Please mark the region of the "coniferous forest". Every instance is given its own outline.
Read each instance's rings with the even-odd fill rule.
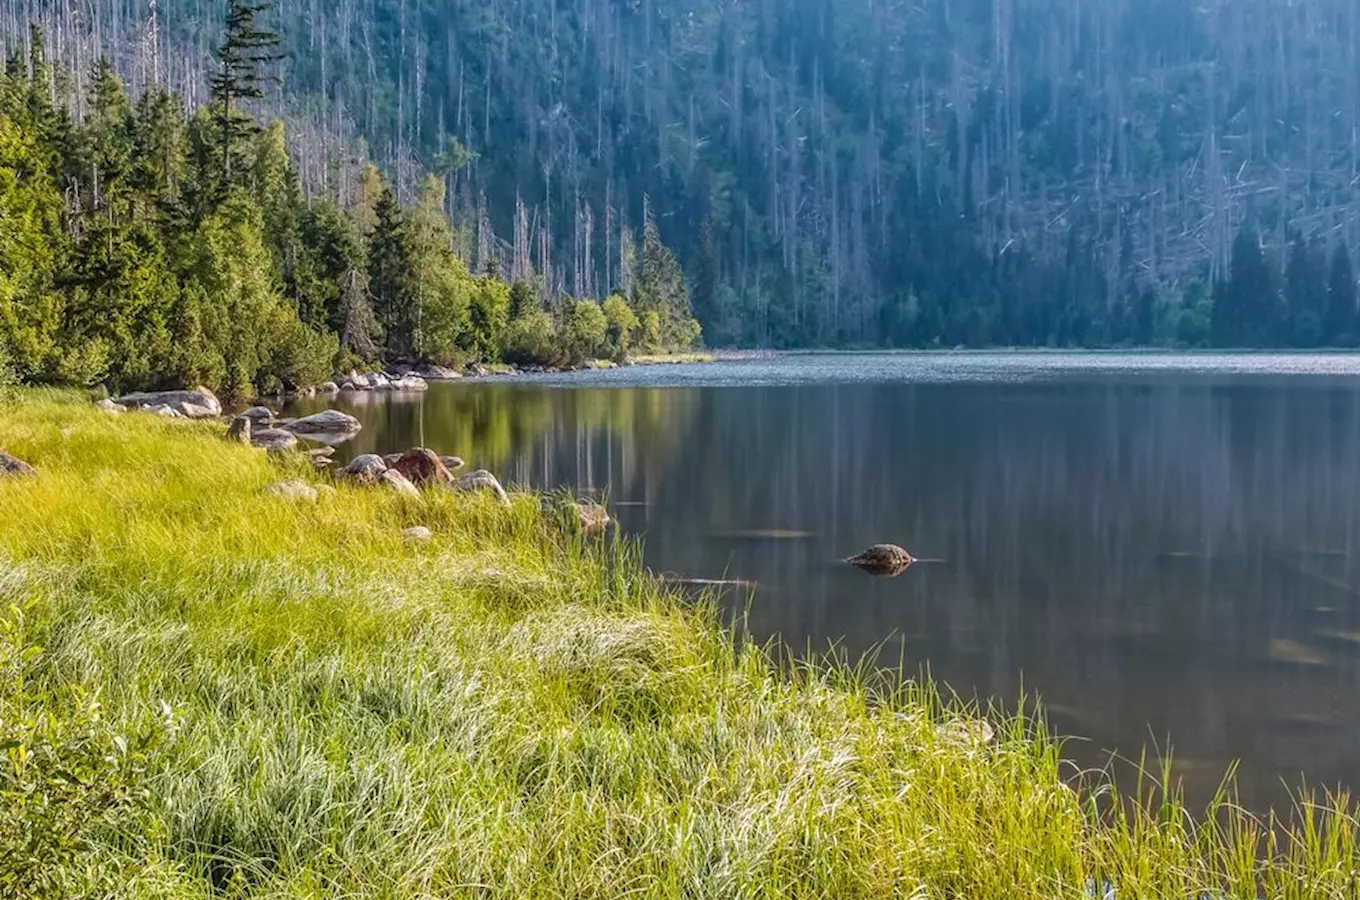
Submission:
[[[242,1],[100,0],[87,4],[14,1],[0,15],[6,65],[3,118],[3,349],[22,378],[127,385],[187,379],[239,388],[299,384],[353,360],[555,360],[684,346],[1144,346],[1349,347],[1360,341],[1352,251],[1360,241],[1353,209],[1360,180],[1360,11],[1348,0],[1173,2],[1166,0],[752,0],[282,0],[272,7]]]

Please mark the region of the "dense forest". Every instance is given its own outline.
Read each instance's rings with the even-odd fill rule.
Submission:
[[[264,119],[282,119],[302,194],[363,219],[365,166],[375,163],[407,206],[440,204],[449,221],[449,252],[472,273],[497,272],[551,306],[561,297],[634,296],[638,234],[662,232],[674,249],[707,344],[748,346],[1129,345],[1311,346],[1354,343],[1357,331],[1351,251],[1360,243],[1360,225],[1350,213],[1360,185],[1360,10],[1349,0],[754,0],[280,0],[263,18],[282,38],[274,80],[246,105]],[[173,89],[191,109],[212,103],[226,8],[193,0],[9,0],[0,16],[0,40],[18,56],[30,55],[29,22],[49,36],[54,65],[44,86],[80,124],[91,114],[98,59],[108,57],[135,99]]]
[[[48,60],[43,34],[34,28],[24,56],[12,56],[0,81],[0,366],[27,381],[107,385],[116,389],[172,384],[204,384],[237,396],[317,384],[347,366],[415,361],[455,364],[473,360],[554,366],[694,344],[698,336],[680,268],[650,216],[644,217],[640,245],[624,259],[629,294],[605,299],[547,297],[528,281],[506,282],[492,264],[475,275],[454,252],[455,239],[445,211],[446,181],[433,173],[420,181],[410,205],[403,205],[373,165],[355,171],[352,200],[343,212],[330,198],[305,196],[279,120],[265,127],[244,107],[263,96],[278,37],[256,22],[265,7],[233,0],[207,102],[191,113],[179,96],[153,85],[133,100],[107,60],[98,59],[85,81],[78,112],[53,94],[66,81]]]

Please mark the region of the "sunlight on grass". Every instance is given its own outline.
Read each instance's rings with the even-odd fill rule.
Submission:
[[[714,897],[960,898],[1213,897],[1344,898],[1360,893],[1357,826],[1347,797],[1326,797],[1285,820],[1258,821],[1222,798],[1207,814],[1191,818],[1175,793],[1135,784],[1125,796],[1095,775],[1071,790],[1056,746],[1035,716],[997,720],[994,740],[965,724],[977,712],[950,705],[924,680],[891,683],[831,662],[777,665],[768,652],[719,628],[711,604],[687,605],[644,574],[635,546],[573,539],[542,517],[537,497],[518,494],[508,510],[488,498],[433,490],[419,502],[348,485],[310,505],[264,495],[278,479],[320,477],[219,438],[222,426],[100,413],[70,395],[31,394],[0,411],[0,447],[38,466],[37,479],[0,481],[0,602],[13,626],[2,662],[13,668],[1,707],[0,814],[16,827],[0,828],[0,893],[7,897],[104,895],[139,898]],[[22,863],[24,840],[56,834],[42,889]],[[62,760],[79,752],[101,764],[58,797]],[[37,780],[19,748],[42,745],[57,775]],[[409,544],[400,533],[414,524],[431,528],[433,541]],[[79,812],[55,821],[44,809]]]

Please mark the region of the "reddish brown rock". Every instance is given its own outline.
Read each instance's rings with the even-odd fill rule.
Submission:
[[[448,470],[437,454],[427,448],[415,448],[402,454],[395,462],[391,463],[390,468],[399,472],[418,487],[450,484],[453,480]]]

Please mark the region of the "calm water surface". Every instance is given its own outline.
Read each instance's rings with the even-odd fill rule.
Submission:
[[[644,536],[648,563],[659,572],[755,582],[750,628],[799,648],[839,644],[855,655],[888,642],[891,658],[929,669],[961,694],[1012,699],[1031,691],[1044,699],[1055,731],[1085,738],[1068,749],[1078,763],[1100,764],[1111,749],[1135,756],[1144,745],[1171,743],[1190,792],[1204,798],[1232,760],[1241,760],[1242,799],[1254,805],[1280,801],[1284,784],[1360,783],[1360,357],[1291,355],[910,354],[791,356],[771,360],[444,384],[417,398],[347,397],[337,401],[366,425],[342,455],[426,445],[523,485],[605,493],[625,532]],[[883,540],[939,562],[915,566],[896,580],[873,579],[836,561]]]

